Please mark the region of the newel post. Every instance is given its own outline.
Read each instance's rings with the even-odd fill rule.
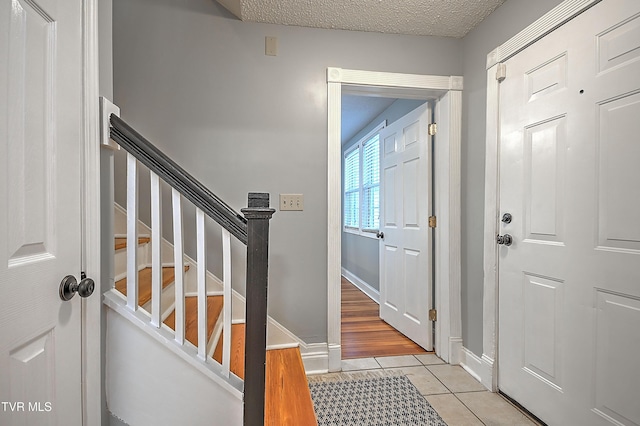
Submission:
[[[250,426],[264,425],[265,397],[265,377],[267,314],[268,264],[269,232],[269,221],[276,210],[269,208],[269,193],[248,193],[248,208],[241,210],[247,220],[247,230],[248,234],[247,245],[246,304],[245,359],[244,402],[244,426]]]

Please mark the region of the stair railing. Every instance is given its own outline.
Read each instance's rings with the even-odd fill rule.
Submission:
[[[115,114],[110,114],[110,137],[127,151],[127,272],[126,307],[135,313],[138,309],[138,261],[137,257],[138,189],[138,162],[150,169],[152,249],[152,294],[149,326],[160,328],[162,324],[162,315],[161,198],[161,179],[172,188],[172,200],[175,282],[175,339],[178,345],[185,346],[185,304],[184,249],[182,199],[185,198],[196,206],[197,254],[197,288],[198,338],[197,357],[203,362],[209,362],[207,354],[207,310],[205,216],[209,217],[222,226],[223,267],[223,335],[222,376],[229,379],[230,375],[232,308],[231,263],[231,235],[247,246],[244,403],[244,425],[264,425],[268,268],[269,222],[275,210],[269,207],[269,193],[248,193],[248,208],[241,210],[242,216],[224,202]]]

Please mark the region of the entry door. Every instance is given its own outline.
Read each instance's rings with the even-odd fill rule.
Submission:
[[[82,421],[81,364],[81,303],[78,296],[64,303],[59,296],[59,285],[64,275],[73,274],[79,279],[81,264],[81,143],[82,57],[81,22],[82,2],[77,0],[7,0],[0,3],[0,166],[0,399],[0,425],[80,425]]]
[[[604,0],[506,62],[507,77],[500,85],[500,215],[511,213],[512,219],[500,223],[501,235],[510,234],[514,242],[499,247],[499,388],[550,425],[639,425],[640,421],[640,369],[637,362],[640,351],[640,131],[640,3],[636,0]]]
[[[432,349],[432,324],[429,320],[428,312],[431,306],[431,263],[431,233],[427,224],[431,209],[431,138],[428,134],[430,107],[425,104],[380,131],[381,179],[380,244],[380,317],[403,334],[427,350]]]

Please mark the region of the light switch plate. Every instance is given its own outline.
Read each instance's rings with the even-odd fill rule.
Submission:
[[[304,198],[303,194],[280,194],[280,206],[279,210],[284,211],[304,211]]]

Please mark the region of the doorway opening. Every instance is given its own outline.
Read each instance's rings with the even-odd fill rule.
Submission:
[[[407,99],[373,95],[343,93],[341,101],[341,119],[343,218],[341,254],[341,331],[342,359],[347,359],[422,354],[431,349],[428,344],[426,349],[415,343],[416,336],[410,333],[405,335],[395,322],[384,316],[384,305],[380,311],[381,286],[390,284],[381,272],[380,247],[384,242],[384,224],[380,223],[384,210],[402,202],[393,198],[394,191],[384,188],[386,171],[381,169],[386,149],[380,149],[389,135],[400,123],[413,120],[410,113],[418,108],[425,113],[417,128],[426,133],[428,126],[433,120],[431,104],[426,99]],[[420,207],[419,216],[425,220],[432,214],[430,203],[425,203]],[[423,167],[432,169],[431,149],[427,147],[425,160],[417,163]],[[422,290],[431,287],[428,276],[422,276],[418,281]],[[422,315],[426,319],[432,302],[425,302]],[[430,197],[430,185],[425,185],[423,197]],[[427,146],[430,142],[428,137],[422,137],[419,142]],[[428,246],[424,256],[433,256],[432,249]],[[425,180],[432,180],[431,174],[424,170]],[[431,274],[425,267],[422,274]],[[384,202],[385,193],[389,200]]]
[[[462,345],[460,307],[460,127],[462,78],[454,76],[426,76],[328,68],[328,82],[328,333],[329,371],[341,371],[341,335],[342,215],[342,169],[343,153],[341,141],[341,130],[342,94],[374,96],[393,98],[430,100],[434,102],[435,116],[438,123],[438,144],[433,151],[437,183],[433,190],[438,221],[438,228],[434,236],[434,245],[439,255],[437,263],[434,267],[437,272],[434,282],[436,308],[438,312],[438,320],[435,324],[435,352],[446,361],[454,364],[458,363]]]

